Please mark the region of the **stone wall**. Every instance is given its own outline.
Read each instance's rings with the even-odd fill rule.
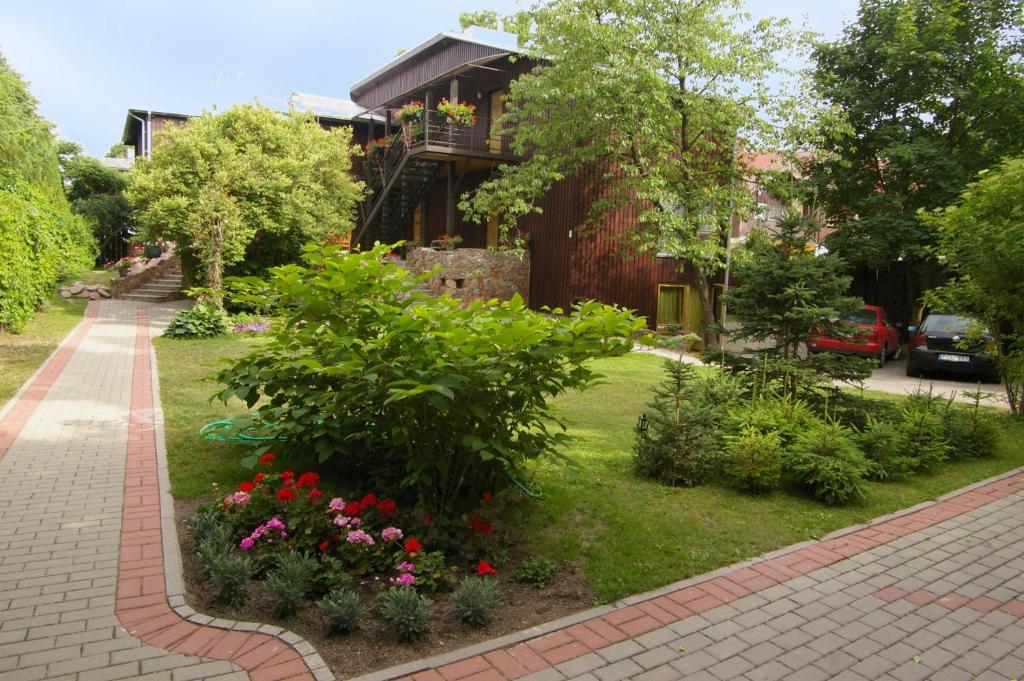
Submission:
[[[448,294],[468,301],[495,298],[507,301],[517,292],[527,303],[529,299],[530,265],[528,254],[521,257],[507,253],[475,248],[459,248],[450,251],[419,247],[410,249],[406,256],[410,271],[418,275],[427,272],[439,264],[442,271],[424,284],[432,295]]]
[[[138,269],[134,269],[113,281],[111,287],[112,295],[116,297],[129,293],[144,286],[151,281],[161,277],[165,274],[176,273],[180,272],[180,265],[178,259],[174,257],[173,249],[169,249],[159,258],[149,260]]]

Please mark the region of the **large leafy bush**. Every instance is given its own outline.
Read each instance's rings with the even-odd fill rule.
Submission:
[[[228,329],[228,319],[225,313],[214,304],[198,303],[193,307],[180,311],[172,318],[163,334],[166,337],[179,339],[215,337],[227,333]]]
[[[426,511],[445,518],[469,510],[483,492],[500,488],[529,461],[553,450],[566,439],[547,399],[569,389],[584,389],[598,377],[585,363],[589,358],[627,351],[642,323],[626,311],[593,302],[581,304],[569,316],[536,314],[527,309],[522,299],[468,303],[447,297],[434,298],[414,293],[418,282],[401,267],[383,260],[393,246],[380,246],[360,254],[345,254],[336,246],[305,248],[304,263],[272,269],[269,281],[241,280],[236,298],[243,303],[277,308],[285,323],[276,326],[272,341],[219,373],[222,399],[240,398],[252,406],[264,398],[259,415],[295,450],[316,453],[321,461],[331,461],[339,471],[383,489],[410,488]]]
[[[864,478],[871,470],[871,465],[856,446],[849,430],[837,423],[816,422],[804,433],[796,439],[784,456],[783,465],[786,472],[799,484],[812,493],[814,497],[828,504],[837,505],[864,498]]]

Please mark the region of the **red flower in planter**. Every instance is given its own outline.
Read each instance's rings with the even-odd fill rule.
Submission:
[[[276,454],[268,452],[262,455],[259,460],[259,465],[269,466],[276,458]]]
[[[487,575],[496,575],[496,570],[489,562],[485,561],[480,561],[477,566],[476,570],[478,575],[482,576]]]
[[[376,495],[372,493],[368,493],[361,501],[361,505],[364,510],[373,507],[377,505],[377,499]]]
[[[278,491],[277,495],[277,499],[281,501],[288,502],[294,500],[296,497],[296,493],[294,489],[290,487],[284,487]]]
[[[381,517],[385,519],[391,517],[396,513],[396,503],[390,499],[385,499],[378,502],[377,509]]]
[[[251,492],[254,488],[254,484],[250,482],[241,482],[238,486],[238,491],[247,492]]]
[[[479,534],[488,534],[492,532],[493,528],[491,524],[476,514],[474,514],[468,517],[468,523],[473,531]]]
[[[404,549],[407,554],[412,555],[416,554],[422,551],[422,545],[417,539],[413,537],[408,540],[405,544]]]
[[[265,473],[260,472],[255,475],[253,479],[253,483],[255,484],[259,484],[260,483],[265,479],[266,475]]]
[[[286,470],[281,473],[281,479],[287,483],[285,484],[291,484],[294,477],[294,473],[290,470]]]
[[[351,517],[355,517],[359,516],[362,511],[362,507],[359,502],[350,502],[345,505],[344,510],[344,515]]]
[[[318,501],[325,495],[321,490],[315,488],[308,491],[308,497],[309,501],[314,503]]]
[[[327,541],[323,541],[318,545],[318,549],[322,552],[326,552],[327,551],[329,546],[329,542]]]
[[[319,481],[320,477],[317,473],[311,472],[308,472],[301,474],[296,482],[296,486],[301,487],[314,487]]]
[[[484,502],[488,502],[492,501],[494,495],[490,492],[484,492],[482,496],[482,498]]]

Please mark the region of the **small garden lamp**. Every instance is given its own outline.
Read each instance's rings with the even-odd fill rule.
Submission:
[[[642,413],[638,419],[637,426],[638,431],[643,432],[647,432],[649,425],[649,421],[646,413]]]

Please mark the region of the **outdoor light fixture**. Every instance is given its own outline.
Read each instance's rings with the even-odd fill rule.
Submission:
[[[638,431],[643,432],[647,432],[649,425],[649,421],[646,413],[642,413],[638,419],[637,426]]]

